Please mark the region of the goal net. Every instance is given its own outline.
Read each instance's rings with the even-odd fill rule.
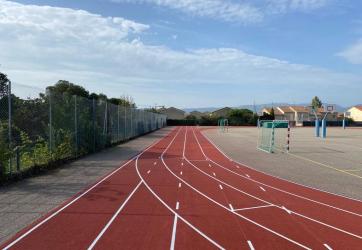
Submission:
[[[258,140],[258,149],[269,153],[282,152],[289,152],[290,132],[290,128],[289,121],[281,121],[276,120],[272,121],[260,121],[260,124]]]

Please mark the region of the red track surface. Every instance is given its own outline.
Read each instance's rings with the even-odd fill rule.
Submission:
[[[221,152],[196,128],[178,127],[167,136],[63,206],[21,231],[1,248],[8,249],[182,249],[212,249],[216,248],[235,249],[362,249],[362,202],[327,193],[292,183],[270,176],[234,162]]]

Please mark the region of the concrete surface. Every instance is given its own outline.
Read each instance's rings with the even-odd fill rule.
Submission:
[[[291,149],[290,154],[282,153],[269,154],[257,149],[258,129],[254,127],[248,127],[242,128],[238,128],[230,128],[228,133],[222,133],[215,129],[204,130],[204,134],[219,147],[230,157],[239,162],[266,173],[301,184],[337,194],[360,200],[362,201],[362,129],[356,129],[328,128],[328,139],[315,138],[313,128],[292,128],[291,135]]]
[[[50,171],[43,175],[23,180],[6,187],[0,187],[0,243],[5,241],[20,230],[51,210],[57,207],[67,200],[97,181],[103,176],[117,168],[138,153],[167,134],[172,128],[165,128],[160,130],[118,146],[86,157],[71,163],[65,165],[57,169]]]

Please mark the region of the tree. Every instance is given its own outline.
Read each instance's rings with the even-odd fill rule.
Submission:
[[[0,72],[0,99],[8,94],[8,84],[10,81],[7,76],[7,75],[4,74]]]
[[[318,98],[320,97],[316,96],[312,99],[311,107],[312,106],[316,111],[317,109],[322,107],[322,101]]]
[[[68,81],[63,80],[59,80],[54,86],[51,86],[46,89],[62,94],[66,93],[72,96],[75,95],[81,97],[89,98],[89,92],[83,87],[72,83]]]
[[[189,114],[191,115],[186,116],[185,119],[188,120],[197,120],[197,117],[193,115]]]
[[[275,112],[273,106],[271,109],[270,115],[273,121],[275,118]]]

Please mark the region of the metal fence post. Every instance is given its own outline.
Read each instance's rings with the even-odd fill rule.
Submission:
[[[96,101],[93,97],[92,102],[92,116],[93,132],[93,152],[97,151],[96,150],[96,120],[95,122],[96,116]]]
[[[77,158],[78,154],[78,129],[77,112],[77,97],[75,94],[74,99],[74,126],[75,142],[75,155]]]
[[[11,87],[11,81],[9,81],[8,84],[8,137],[9,143],[8,148],[9,146],[9,151],[11,152],[9,160],[9,172],[11,175],[12,171],[12,104]]]
[[[47,92],[49,104],[49,144],[48,148],[49,148],[50,155],[52,155],[53,148],[52,147],[53,143],[52,138],[53,131],[52,130],[52,105],[51,90],[49,89],[47,89]]]
[[[119,143],[120,141],[120,106],[118,103],[117,108],[117,139]]]

